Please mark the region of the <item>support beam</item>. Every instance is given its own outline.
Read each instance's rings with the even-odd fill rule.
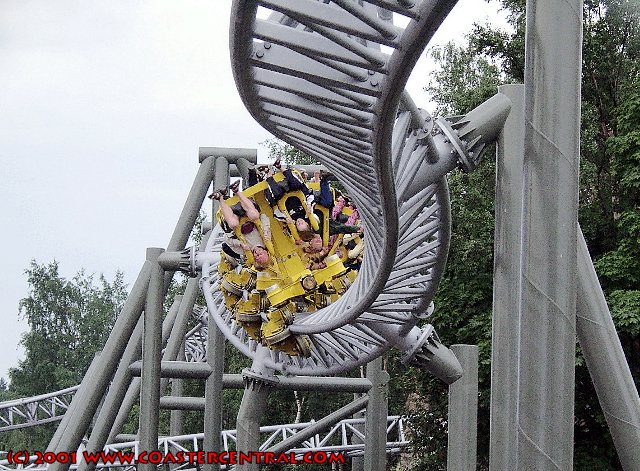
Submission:
[[[128,367],[134,361],[141,357],[143,321],[141,317],[123,355],[122,359],[107,393],[105,400],[100,410],[96,423],[91,432],[86,448],[88,452],[96,453],[102,450],[107,443],[112,426],[117,419],[119,410],[123,405],[129,387],[134,380],[139,382],[139,378],[134,379]],[[177,295],[163,322],[163,343],[168,335],[169,329],[174,325],[182,296]],[[78,464],[78,471],[91,471],[95,469],[95,463],[87,463],[83,461]]]
[[[214,170],[215,158],[207,158],[202,161],[186,200],[173,233],[167,246],[166,250],[171,252],[180,251],[184,249],[195,224],[201,208],[214,174]],[[166,294],[174,272],[166,272],[164,282],[164,293]]]
[[[207,362],[211,369],[211,373],[206,381],[205,388],[204,430],[203,449],[206,451],[221,452],[223,448],[221,441],[224,375],[225,338],[210,314],[207,317],[208,321]],[[204,471],[214,471],[219,469],[219,465],[213,463],[204,465]]]
[[[207,345],[207,362],[211,369],[211,374],[206,381],[205,390],[204,434],[203,447],[204,451],[221,452],[222,448],[221,440],[222,422],[223,383],[224,369],[225,338],[210,314],[207,317],[208,332]],[[229,185],[229,160],[221,154],[215,159],[215,172],[213,182],[214,190]],[[220,468],[218,463],[204,464],[204,471],[216,471]],[[215,215],[219,207],[219,202],[214,200],[211,214]],[[205,245],[210,235],[205,236]],[[252,158],[239,155],[238,158]]]
[[[366,371],[367,379],[372,382],[372,387],[368,395],[369,399],[366,412],[365,429],[365,438],[364,471],[384,471],[386,468],[387,419],[388,411],[388,390],[389,374],[383,370],[383,358],[380,356],[367,364]]]
[[[351,460],[351,471],[364,471],[364,456],[363,455],[359,456],[353,456]],[[362,444],[364,443],[363,438],[355,433],[352,434],[351,441],[351,445]],[[366,409],[361,411],[356,412],[353,416],[354,419],[365,419]],[[364,438],[365,428],[364,424],[359,425],[354,425],[354,429],[356,429]],[[362,396],[358,394],[354,394],[354,402]],[[362,366],[361,369],[361,375],[362,373]]]
[[[578,267],[577,328],[578,338],[602,409],[606,418],[618,456],[624,471],[640,470],[640,402],[640,398],[614,325],[587,248],[582,231],[578,233]]]
[[[524,153],[524,85],[503,85],[498,90],[510,99],[512,107],[497,145],[496,174],[493,309],[491,361],[490,428],[490,471],[511,471],[516,469],[517,432],[518,428],[517,410],[518,390],[519,320],[520,264],[522,200],[522,177]]]
[[[187,397],[165,396],[161,396],[159,402],[159,408],[165,410],[179,410],[200,411],[204,411],[205,407],[205,399],[201,397]]]
[[[448,438],[447,471],[476,471],[477,451],[477,420],[478,398],[478,347],[474,345],[452,345],[451,348],[463,367],[463,376],[457,381],[449,386],[448,423]]]
[[[184,411],[180,410],[172,410],[170,413],[169,435],[175,437],[183,434]],[[171,396],[178,398],[183,397],[184,391],[184,387],[183,380],[176,378],[171,381]],[[185,361],[184,346],[184,341],[180,346],[179,353],[177,360],[179,361]],[[181,465],[171,463],[168,468],[172,471],[179,467]],[[175,445],[172,446],[172,451],[176,453],[181,450]]]
[[[241,148],[204,147],[199,147],[199,161],[202,162],[210,157],[216,158],[223,157],[227,159],[231,163],[235,163],[238,158],[246,159],[252,164],[257,164],[257,149]]]
[[[138,400],[140,393],[141,382],[139,377],[134,377],[130,383],[115,419],[111,425],[107,443],[111,443],[120,432],[130,413],[134,405]],[[179,321],[176,320],[179,310],[178,308],[183,302],[177,303],[175,300],[163,322],[162,329],[162,337],[163,345],[169,337],[172,330]],[[143,339],[139,336],[136,341],[139,350]],[[129,368],[126,364],[122,366]]]
[[[140,450],[148,453],[157,450],[158,438],[160,392],[160,368],[162,352],[162,330],[164,271],[157,260],[163,249],[159,248],[148,248],[147,253],[147,259],[152,265],[149,287],[146,300],[143,320],[142,369],[140,403],[139,432]],[[149,463],[141,463],[138,468],[143,471],[155,471],[156,465]]]
[[[245,389],[238,413],[236,426],[237,434],[237,451],[246,453],[259,450],[261,444],[260,437],[260,423],[266,407],[268,396],[273,385],[277,383],[272,370],[264,366],[264,360],[270,356],[270,351],[265,347],[258,345],[251,369],[242,370],[245,381]],[[259,463],[254,462],[236,466],[239,471],[259,471]]]
[[[252,165],[249,161],[244,158],[238,158],[235,162],[235,166],[243,181],[243,188],[248,186],[249,170]],[[232,172],[232,176],[234,176]]]
[[[211,367],[206,363],[201,363],[182,361],[166,361],[162,360],[160,371],[161,378],[201,379],[207,379],[211,373]],[[136,361],[129,366],[130,373],[135,376],[141,376],[142,372],[142,361]]]
[[[517,469],[556,470],[573,470],[574,404],[575,372],[576,254],[578,186],[579,175],[582,1],[528,0],[526,14],[525,101],[525,137],[522,230],[522,269],[520,303],[520,332]]]
[[[119,366],[97,417],[96,424],[91,432],[86,448],[87,452],[98,452],[103,449],[107,441],[110,429],[117,415],[118,409],[121,405],[126,393],[128,387],[132,380],[132,376],[127,367],[125,366],[141,356],[141,342],[133,339],[141,339],[142,331],[142,317],[138,322],[132,336],[132,341],[128,343]],[[78,471],[85,471],[95,469],[95,464],[87,463],[84,460],[78,463]]]

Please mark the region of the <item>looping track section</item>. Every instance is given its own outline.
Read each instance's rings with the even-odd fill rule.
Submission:
[[[298,314],[289,329],[293,334],[309,336],[313,350],[310,358],[292,357],[274,350],[264,361],[267,367],[295,374],[335,374],[371,360],[391,346],[398,346],[413,358],[421,348],[442,348],[434,332],[427,336],[414,324],[432,311],[431,301],[446,262],[451,221],[446,179],[441,175],[419,189],[412,183],[421,164],[435,158],[430,116],[418,110],[404,91],[405,82],[423,50],[456,1],[369,0],[365,1],[337,0],[330,2],[310,0],[237,0],[233,4],[230,36],[233,72],[240,95],[253,117],[273,135],[313,156],[339,178],[359,209],[366,236],[365,256],[356,281],[338,301],[316,312]],[[244,334],[225,307],[214,264],[203,266],[203,288],[212,315],[230,341],[252,358],[262,348]],[[221,238],[211,237],[208,250],[215,250]],[[403,17],[404,28],[394,25],[393,17]]]

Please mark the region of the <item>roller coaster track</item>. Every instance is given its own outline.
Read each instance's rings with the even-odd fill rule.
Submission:
[[[299,313],[288,330],[297,335],[308,335],[312,345],[310,358],[300,358],[276,351],[266,353],[235,324],[234,317],[225,307],[218,282],[215,263],[203,265],[203,288],[211,313],[229,340],[249,357],[262,356],[266,367],[293,374],[322,375],[338,373],[368,362],[392,346],[400,347],[408,361],[428,366],[434,352],[444,350],[431,326],[424,330],[414,327],[419,318],[431,314],[430,304],[446,262],[449,241],[450,215],[447,184],[442,171],[431,174],[430,183],[416,189],[415,181],[421,167],[427,169],[440,158],[433,137],[438,131],[427,113],[417,109],[403,87],[422,50],[456,2],[452,0],[338,0],[334,1],[236,0],[233,5],[231,30],[233,74],[244,104],[258,122],[277,137],[315,157],[340,179],[358,206],[365,229],[366,243],[364,260],[355,283],[337,302],[314,313]],[[404,29],[392,24],[392,12],[408,21]],[[217,250],[221,238],[211,237],[207,251]],[[445,151],[457,152],[451,145]]]

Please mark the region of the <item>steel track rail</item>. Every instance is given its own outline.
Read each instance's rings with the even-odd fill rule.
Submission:
[[[357,280],[337,302],[315,313],[299,313],[288,330],[297,335],[308,335],[312,345],[311,358],[300,358],[273,351],[265,366],[294,374],[328,375],[342,372],[372,360],[391,346],[420,349],[425,341],[419,329],[408,336],[420,316],[430,312],[430,303],[447,260],[450,227],[448,190],[444,177],[433,178],[434,183],[416,191],[410,187],[422,163],[435,157],[431,118],[417,109],[403,88],[421,52],[453,6],[456,0],[390,1],[333,1],[239,0],[234,2],[230,29],[233,72],[241,98],[254,118],[277,137],[315,157],[339,178],[359,207],[365,229],[365,255]],[[228,339],[245,354],[254,358],[259,344],[248,338],[225,307],[214,263],[203,267],[203,288],[211,314]],[[389,23],[389,9],[409,20],[404,30]],[[211,237],[207,250],[217,250],[221,238]],[[430,337],[432,346],[439,343],[435,334]]]
[[[314,156],[339,177],[360,208],[368,237],[362,274],[347,294],[338,302],[316,313],[298,316],[291,328],[292,333],[306,334],[330,331],[354,320],[369,308],[384,289],[393,266],[400,232],[398,224],[401,201],[397,195],[391,156],[391,141],[396,114],[406,81],[422,50],[456,2],[452,0],[412,2],[384,2],[384,6],[410,19],[404,31],[379,18],[377,2],[339,1],[340,5],[315,1],[245,0],[234,2],[230,32],[233,72],[240,95],[246,107],[257,121],[276,136]],[[298,117],[298,112],[339,127],[347,125],[363,149],[355,153],[344,137],[311,126]],[[259,6],[273,11],[268,20],[257,18]],[[281,24],[283,14],[294,21],[295,28]],[[281,117],[288,116],[297,126],[284,126]],[[380,45],[392,47],[391,55],[380,52]],[[305,94],[300,91],[302,85],[308,86]]]

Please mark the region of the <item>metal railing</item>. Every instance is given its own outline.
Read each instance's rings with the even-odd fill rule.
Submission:
[[[301,455],[307,452],[332,452],[343,453],[348,456],[357,456],[364,453],[364,417],[341,420],[324,433],[317,434],[288,451],[297,455]],[[311,422],[266,426],[260,428],[262,443],[258,451],[267,451],[275,445],[293,436],[316,422]],[[168,437],[159,437],[158,448],[165,456],[170,453],[185,452],[196,452],[202,450],[203,433]],[[405,434],[405,419],[401,416],[389,416],[387,420],[387,440],[386,449],[388,454],[400,453],[411,445]],[[16,469],[26,469],[34,471],[46,470],[47,466],[33,463],[34,456],[29,464],[19,465],[10,465],[7,458],[7,452],[0,452],[0,471],[12,471]],[[103,450],[108,453],[123,451],[131,451],[134,455],[134,461],[138,456],[138,441],[132,441],[107,445]],[[236,447],[236,430],[224,430],[221,434],[224,451],[233,451]],[[99,463],[98,468],[115,468],[134,469],[135,466],[117,462],[111,464]],[[180,467],[193,467],[188,462]],[[72,465],[70,469],[77,469],[77,465]]]

